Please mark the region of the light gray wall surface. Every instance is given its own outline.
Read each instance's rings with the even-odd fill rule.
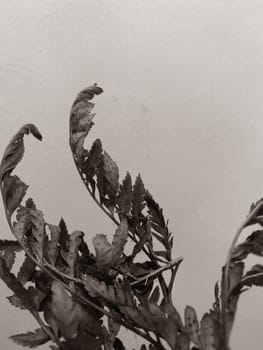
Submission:
[[[55,0],[1,0],[0,7],[0,149],[2,154],[8,141],[20,126],[27,122],[34,122],[43,133],[44,141],[40,143],[30,138],[26,138],[26,155],[16,171],[30,187],[29,193],[44,212],[47,222],[57,223],[62,215],[70,229],[80,229],[86,232],[88,240],[97,233],[113,233],[114,227],[89,198],[74,168],[68,144],[68,115],[74,96],[84,87],[97,82],[106,92],[96,99],[96,124],[90,135],[90,142],[96,137],[102,138],[105,148],[118,163],[122,177],[129,169],[134,179],[139,171],[147,187],[161,204],[175,234],[174,256],[184,256],[175,287],[174,301],[181,313],[187,303],[195,307],[200,316],[212,306],[214,282],[220,277],[220,270],[235,230],[243,220],[251,203],[263,196],[263,1],[219,0],[111,0],[107,1]],[[262,347],[263,337],[262,328],[263,290],[255,289],[242,296],[231,342],[232,350],[258,349]],[[13,308],[4,297],[11,294],[0,281],[0,348],[8,350],[20,348],[6,338],[10,335],[37,327],[29,314]],[[2,238],[11,238],[6,224],[1,203],[0,225]],[[124,332],[130,343],[129,349],[138,347],[140,340]]]

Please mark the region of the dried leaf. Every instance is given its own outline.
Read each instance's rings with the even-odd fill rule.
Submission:
[[[125,219],[122,219],[114,234],[112,244],[113,255],[112,264],[119,264],[122,255],[124,250],[124,248],[128,238],[128,228],[129,230],[127,219],[123,218]]]
[[[55,333],[58,335],[58,331],[60,331],[62,336],[66,339],[73,339],[77,337],[79,327],[82,322],[85,318],[85,315],[80,305],[73,301],[69,294],[59,282],[53,280],[51,289],[52,293],[52,299],[50,304],[48,308],[44,310],[44,316],[46,320],[49,324]]]
[[[263,285],[263,266],[259,264],[255,264],[244,276],[242,282],[242,286],[248,286],[250,287],[254,285],[254,286],[258,286],[262,287]]]
[[[201,336],[202,349],[205,350],[218,350],[219,341],[218,330],[218,326],[217,328],[215,322],[213,319],[207,312],[203,317],[201,321],[200,334],[201,332],[200,338]]]
[[[145,202],[145,190],[143,182],[141,178],[140,174],[139,174],[136,179],[135,183],[133,187],[133,191],[132,208],[132,214],[135,219],[135,223],[136,222],[141,218],[143,209],[144,209],[146,203]]]
[[[40,329],[37,329],[33,332],[29,332],[27,333],[10,336],[9,338],[15,342],[16,344],[29,347],[30,348],[34,348],[46,343],[47,342],[50,340],[49,336],[46,334],[42,328],[38,328]]]
[[[119,187],[119,172],[118,167],[115,161],[112,160],[112,159],[106,151],[104,151],[103,156],[104,171],[104,175],[107,181],[105,185],[106,193],[111,196],[111,195],[115,196],[117,192]]]
[[[99,166],[103,160],[103,153],[102,144],[100,139],[96,139],[93,144],[89,153],[87,160],[86,160],[84,165],[83,170],[86,175],[88,179],[90,179],[94,177],[98,171]]]
[[[4,202],[6,203],[7,211],[8,215],[11,217],[13,213],[17,208],[19,206],[25,195],[28,187],[25,183],[21,181],[19,177],[15,175],[12,176],[8,174],[6,174],[4,181],[3,187],[4,189],[3,193],[4,197]]]
[[[23,285],[32,279],[35,269],[36,265],[35,262],[33,262],[31,258],[29,258],[26,254],[23,264],[22,264],[18,273],[17,277],[21,284]]]
[[[7,173],[11,174],[13,170],[22,159],[24,152],[24,140],[23,142],[24,135],[32,133],[31,134],[39,140],[42,140],[42,136],[34,124],[26,124],[16,133],[8,145],[4,153],[0,166],[0,177],[2,182]]]
[[[118,196],[119,213],[122,214],[126,215],[130,212],[132,203],[133,196],[132,189],[132,181],[131,176],[128,171],[120,187],[120,192]]]
[[[78,256],[78,249],[83,239],[83,235],[84,235],[82,231],[73,231],[68,237],[68,239],[66,243],[66,248],[65,250],[61,250],[61,254],[63,258],[67,264],[69,268],[69,273],[71,276],[75,276],[76,260]]]
[[[60,235],[59,242],[62,249],[63,250],[67,250],[67,243],[69,235],[68,232],[66,224],[63,218],[62,217],[59,223]]]
[[[186,306],[185,309],[184,315],[185,321],[185,325],[186,331],[189,336],[191,340],[196,346],[201,348],[200,338],[199,331],[199,324],[198,320],[197,315],[193,307],[189,306]]]
[[[20,300],[24,307],[30,310],[34,310],[36,308],[34,304],[28,294],[26,290],[15,276],[15,275],[11,273],[9,269],[7,267],[4,259],[0,257],[0,276],[1,278],[5,283],[14,293]]]

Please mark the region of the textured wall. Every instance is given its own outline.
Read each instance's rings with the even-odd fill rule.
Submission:
[[[118,163],[123,176],[128,168],[134,177],[140,172],[147,186],[163,206],[171,228],[175,233],[175,256],[184,255],[185,261],[180,268],[174,296],[177,307],[181,312],[186,303],[195,306],[200,316],[212,305],[214,281],[220,276],[220,269],[235,229],[243,219],[251,202],[263,196],[263,101],[262,97],[263,75],[263,1],[220,0],[124,0],[93,1],[69,0],[8,0],[0,3],[0,147],[1,153],[13,133],[25,122],[35,122],[45,137],[43,144],[29,138],[26,141],[27,150],[25,158],[18,170],[22,178],[31,185],[29,193],[45,213],[47,221],[55,223],[63,216],[71,229],[81,229],[91,237],[96,233],[112,233],[114,228],[101,213],[88,196],[75,171],[68,147],[68,115],[73,99],[80,89],[97,81],[106,92],[97,99],[97,119],[91,137],[101,137],[107,150]],[[233,349],[244,350],[261,348],[263,340],[262,325],[263,290],[257,289],[242,297],[231,344]],[[8,335],[36,326],[28,314],[14,309],[3,297],[10,294],[0,282],[0,348],[7,350],[19,349],[7,339]],[[10,237],[1,206],[0,226],[2,237]],[[130,348],[138,346],[139,340],[125,333],[131,342]]]

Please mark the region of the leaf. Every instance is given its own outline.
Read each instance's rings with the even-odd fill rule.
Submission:
[[[47,342],[50,340],[50,337],[46,334],[42,328],[38,328],[40,329],[37,329],[33,332],[29,332],[27,333],[10,336],[9,338],[15,342],[16,344],[29,347],[30,348],[34,348],[46,343]]]
[[[199,324],[196,312],[193,307],[189,306],[186,306],[185,309],[184,313],[185,325],[186,331],[189,336],[191,340],[196,346],[201,348],[200,338],[199,331]]]
[[[36,265],[35,262],[33,262],[31,258],[29,258],[26,254],[23,264],[22,264],[18,273],[17,277],[21,284],[23,285],[32,279],[35,269]]]
[[[132,208],[132,214],[135,219],[135,223],[136,222],[141,218],[143,209],[144,209],[146,203],[145,202],[145,190],[143,182],[141,178],[140,174],[139,174],[136,179],[135,183],[133,187],[133,191]]]
[[[218,326],[217,328],[215,322],[213,319],[207,312],[203,317],[201,321],[200,334],[201,341],[203,350],[218,350],[219,341],[218,330]]]
[[[24,197],[28,188],[28,187],[25,183],[21,181],[19,177],[15,175],[12,176],[8,174],[5,175],[3,187],[4,189],[3,193],[4,197],[4,201],[6,204],[8,216],[11,217],[13,213],[20,204]]]
[[[103,153],[102,144],[100,139],[96,139],[93,144],[90,151],[87,159],[83,167],[83,170],[89,180],[90,179],[92,178],[97,174],[99,165],[100,165],[103,160]]]
[[[105,185],[106,189],[106,193],[110,195],[116,195],[117,192],[119,187],[119,172],[118,167],[116,162],[112,160],[112,159],[106,151],[104,151],[103,156],[104,171],[104,175],[107,181]]]
[[[127,241],[128,235],[128,224],[126,219],[123,219],[120,223],[115,232],[113,239],[112,244],[109,243],[106,236],[103,234],[98,234],[94,237],[92,241],[95,249],[96,255],[96,263],[99,269],[106,271],[110,269],[114,265],[119,265],[121,257],[123,253],[124,247]]]
[[[144,218],[142,226],[137,228],[137,235],[139,236],[139,240],[135,245],[133,249],[132,254],[131,256],[134,257],[142,250],[145,244],[147,244],[151,246],[150,250],[151,248],[152,250],[152,238],[151,223],[149,219],[149,217],[147,217],[146,220]]]
[[[96,254],[96,261],[97,267],[101,270],[106,270],[106,271],[110,269],[112,260],[113,258],[113,253],[112,246],[108,241],[106,235],[102,234],[97,234],[92,240],[92,242],[94,246]]]
[[[232,255],[232,260],[242,260],[246,258],[248,254],[253,254],[259,256],[263,256],[263,230],[256,230],[249,236],[247,238],[244,243],[239,244],[234,250],[233,254]]]
[[[70,276],[74,276],[75,274],[76,261],[78,254],[78,249],[83,239],[83,235],[84,235],[82,231],[73,231],[68,237],[68,239],[66,243],[66,249],[61,251],[61,254],[63,258],[66,262],[69,268],[69,272]]]
[[[238,286],[241,281],[244,269],[244,263],[242,262],[237,262],[239,263],[232,264],[230,265],[229,272],[228,291],[228,295],[230,295],[234,289]]]
[[[256,264],[245,274],[242,280],[242,286],[248,286],[250,287],[254,285],[255,286],[263,287],[263,266],[259,264]]]
[[[4,153],[0,166],[0,174],[1,182],[8,172],[9,175],[21,160],[22,160],[24,152],[24,140],[23,142],[24,135],[32,133],[31,134],[39,140],[42,140],[42,136],[34,124],[26,124],[17,132],[9,143]]]
[[[34,310],[35,306],[28,294],[26,290],[15,276],[15,275],[11,273],[9,269],[7,267],[4,259],[0,257],[0,276],[1,278],[5,283],[14,293],[20,300],[24,307],[28,309],[29,310]]]
[[[66,224],[63,218],[62,217],[59,223],[60,235],[59,242],[61,246],[62,250],[66,250],[67,248],[67,243],[69,235],[68,232]]]
[[[125,219],[122,219],[114,234],[112,244],[113,255],[112,264],[119,264],[121,256],[122,256],[124,249],[126,243],[128,238],[128,228],[129,230],[127,219],[123,218]]]
[[[20,310],[25,310],[26,308],[21,302],[21,300],[15,295],[14,295],[7,297],[7,298],[11,305],[12,305],[16,307],[22,309]]]
[[[83,147],[85,138],[88,134],[91,128],[94,124],[92,121],[95,115],[90,112],[94,108],[94,104],[88,101],[96,95],[102,94],[103,90],[95,84],[81,91],[78,95],[74,102],[71,110],[70,119],[70,145],[74,156],[76,161],[79,162],[82,156],[85,152]]]
[[[118,196],[119,213],[123,215],[127,215],[130,212],[132,203],[133,196],[132,189],[132,181],[131,176],[128,171],[120,187],[120,192]]]
[[[167,253],[166,258],[167,260],[171,260],[172,237],[172,235],[169,231],[163,215],[163,211],[162,208],[160,208],[159,204],[155,201],[149,192],[146,192],[145,196],[145,200],[147,204],[148,208],[148,212],[150,216],[152,227],[155,232],[152,233],[155,238],[163,244],[166,249]]]
[[[183,333],[182,333],[178,335],[177,339],[177,343],[175,349],[176,350],[190,350],[190,340],[187,334]]]
[[[2,256],[4,259],[6,263],[7,268],[10,270],[11,270],[15,261],[16,255],[15,250],[11,248],[7,248],[3,251],[2,252]]]
[[[156,304],[158,303],[160,296],[160,292],[158,284],[153,291],[149,299],[150,302]]]
[[[62,336],[66,339],[72,339],[76,338],[80,324],[85,320],[85,314],[81,306],[73,300],[68,291],[66,291],[62,285],[58,281],[53,281],[51,287],[52,295],[52,299],[50,304],[48,308],[44,310],[44,316],[46,320],[50,325],[57,336],[58,336],[58,331],[60,331]]]

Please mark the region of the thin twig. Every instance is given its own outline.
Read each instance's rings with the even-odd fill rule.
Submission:
[[[137,280],[133,282],[131,282],[131,286],[134,286],[150,278],[158,275],[164,271],[170,269],[174,266],[180,263],[183,259],[184,258],[180,257],[176,259],[175,259],[168,263],[166,265],[159,268],[153,271],[148,274],[143,276]]]

